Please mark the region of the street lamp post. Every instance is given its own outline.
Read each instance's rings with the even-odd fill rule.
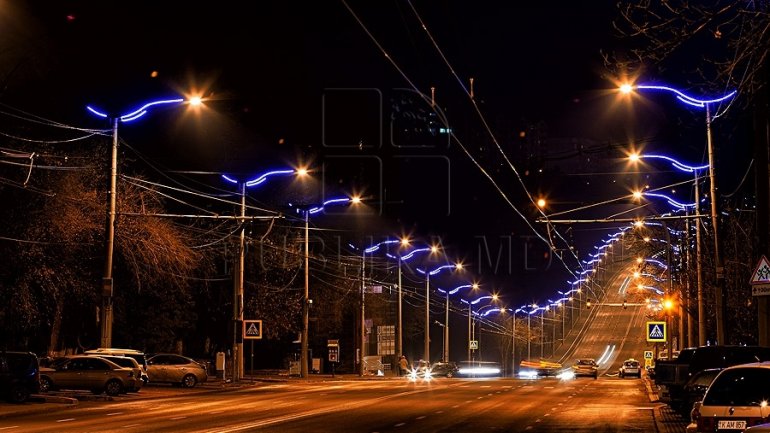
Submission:
[[[106,254],[101,293],[102,297],[102,306],[100,312],[100,347],[112,347],[113,303],[114,290],[113,277],[113,262],[115,227],[117,199],[117,179],[118,129],[120,122],[130,122],[144,116],[152,107],[166,105],[178,105],[185,102],[184,98],[175,98],[166,100],[159,100],[148,103],[135,110],[123,115],[108,114],[92,106],[86,106],[87,110],[98,117],[111,120],[112,126],[112,143],[110,177],[109,209],[106,220],[106,232],[107,236],[105,247]],[[201,99],[196,97],[187,101],[191,105],[196,106],[201,104]]]
[[[473,311],[472,307],[480,302],[484,300],[491,300],[495,303],[498,299],[497,295],[485,295],[471,301],[466,301],[465,299],[461,299],[461,302],[468,304],[468,352],[467,359],[469,366],[472,361],[472,357],[471,342],[475,340],[475,320],[473,320]],[[472,287],[475,286],[474,289],[479,286],[474,284]]]
[[[717,283],[715,293],[716,321],[717,341],[721,344],[726,344],[725,309],[726,309],[724,283],[724,266],[720,252],[717,206],[715,162],[711,128],[712,118],[710,105],[723,102],[733,98],[738,92],[734,90],[720,97],[711,99],[702,99],[694,98],[676,89],[667,86],[653,85],[637,85],[623,84],[620,89],[622,93],[629,93],[635,89],[643,90],[664,91],[675,94],[677,99],[688,105],[705,109],[706,119],[707,150],[709,162],[710,194],[711,208],[711,218],[714,241],[714,258]],[[704,322],[706,317],[700,316],[699,322]],[[703,340],[704,335],[698,337]]]
[[[460,289],[470,288],[474,290],[478,289],[479,285],[475,283],[471,284],[465,284],[457,287],[451,290],[436,289],[445,294],[445,320],[444,325],[445,329],[444,336],[444,341],[442,354],[445,362],[449,362],[449,296],[456,294]],[[468,347],[469,361],[470,359],[470,344]]]
[[[425,311],[424,348],[424,360],[429,363],[430,353],[430,276],[435,275],[445,269],[451,269],[462,270],[462,264],[460,263],[440,266],[432,271],[422,270],[418,269],[418,272],[424,273],[426,276],[426,289],[425,293],[426,303]]]
[[[396,351],[399,355],[403,355],[403,322],[402,305],[403,301],[402,278],[402,263],[410,259],[420,252],[429,252],[432,254],[438,253],[438,247],[434,246],[429,247],[418,248],[405,255],[394,256],[394,255],[387,254],[388,257],[395,258],[398,263],[398,327],[396,344],[397,343]],[[406,238],[402,238],[400,241],[402,247],[408,246],[410,244],[410,240]]]
[[[303,176],[307,174],[307,170],[303,168],[299,169],[286,169],[269,171],[253,179],[244,182],[240,182],[232,177],[222,174],[222,178],[228,182],[238,185],[241,198],[240,207],[240,215],[241,227],[239,239],[239,259],[234,284],[233,311],[233,343],[231,356],[232,366],[232,381],[238,381],[243,377],[244,367],[244,355],[243,342],[238,342],[239,324],[242,324],[244,319],[244,306],[243,302],[244,294],[245,241],[246,197],[246,191],[247,187],[251,187],[258,186],[264,183],[269,177],[283,175],[292,175]]]
[[[362,200],[358,197],[344,197],[327,200],[320,205],[303,210],[298,209],[302,214],[304,218],[304,276],[303,321],[301,341],[300,367],[301,377],[307,378],[309,373],[308,368],[308,342],[309,334],[308,330],[309,326],[309,307],[312,301],[309,296],[309,216],[321,212],[327,206],[337,204],[348,204],[346,203],[358,204]]]

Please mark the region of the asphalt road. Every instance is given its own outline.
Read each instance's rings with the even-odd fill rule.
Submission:
[[[299,382],[268,384],[221,390],[174,390],[147,388],[138,395],[122,397],[114,401],[87,401],[65,410],[22,414],[0,418],[0,432],[231,432],[270,431],[293,432],[384,432],[389,431],[434,432],[498,431],[513,432],[655,432],[655,405],[649,402],[642,380],[605,377],[595,380],[586,378],[564,381],[552,378],[532,380],[514,379],[490,379],[484,380],[440,379],[429,382],[411,382],[406,379],[360,381]]]
[[[117,397],[114,401],[88,400],[73,406],[42,404],[41,410],[2,412],[10,406],[0,403],[0,432],[240,432],[263,431],[298,432],[474,432],[490,431],[513,432],[615,432],[682,433],[687,422],[651,400],[646,379],[617,378],[617,369],[624,359],[632,357],[640,359],[650,347],[645,338],[644,327],[646,309],[642,302],[644,293],[629,293],[626,277],[634,266],[617,263],[608,269],[605,298],[595,300],[592,310],[584,312],[592,318],[566,339],[570,342],[557,350],[556,357],[567,365],[576,357],[591,357],[601,360],[599,379],[581,378],[563,381],[555,378],[525,379],[435,379],[429,382],[412,382],[405,378],[368,379],[292,380],[223,387],[210,383],[198,388],[147,387],[138,394]],[[34,402],[24,408],[34,408]]]

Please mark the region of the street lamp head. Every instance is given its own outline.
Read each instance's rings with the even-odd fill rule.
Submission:
[[[479,284],[478,283],[474,283],[472,286],[473,291],[474,290],[477,290],[479,288]]]
[[[628,158],[630,162],[635,162],[639,161],[640,157],[640,155],[639,154],[634,152],[629,155]]]
[[[203,104],[203,99],[199,96],[192,96],[188,101],[189,105],[194,106],[194,107],[199,106]]]
[[[633,223],[633,224],[635,228],[640,228],[644,226],[644,221],[642,220],[638,220]]]
[[[299,177],[303,177],[308,176],[309,172],[309,170],[305,167],[300,167],[295,170],[295,174]]]
[[[408,246],[410,245],[410,241],[408,237],[404,237],[400,239],[400,245],[404,247]]]
[[[434,245],[435,246],[431,246],[430,249],[431,254],[435,254],[438,253],[439,249],[438,247]]]
[[[546,205],[547,204],[545,199],[541,198],[537,200],[537,206],[541,209],[545,207]]]
[[[619,88],[620,93],[625,94],[629,94],[633,91],[634,87],[630,84],[626,83],[623,83]]]
[[[639,200],[637,199],[641,199],[643,197],[643,193],[640,191],[634,191],[632,194],[633,198]]]
[[[455,269],[458,270],[462,270],[463,268],[463,267],[462,263],[456,263],[455,265]]]
[[[499,298],[497,294],[493,294],[492,296],[492,300],[495,301],[497,301]]]
[[[361,203],[362,200],[360,196],[354,196],[350,198],[351,203],[353,204],[357,204]]]

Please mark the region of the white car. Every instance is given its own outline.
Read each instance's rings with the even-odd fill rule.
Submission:
[[[770,412],[768,404],[770,400],[770,362],[737,365],[722,370],[709,387],[704,396],[702,402],[696,403],[691,413],[692,422],[697,425],[697,432],[732,431],[743,432],[749,427],[767,422]]]
[[[627,376],[635,376],[641,379],[641,366],[638,360],[632,359],[625,360],[619,369],[619,377],[623,378]]]

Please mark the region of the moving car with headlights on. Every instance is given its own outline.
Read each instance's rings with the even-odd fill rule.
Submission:
[[[40,377],[40,390],[44,392],[52,390],[64,389],[90,390],[95,394],[100,394],[104,392],[111,396],[115,396],[137,386],[136,381],[141,379],[135,377],[134,372],[131,368],[122,367],[109,360],[94,356],[81,355],[69,358],[58,364],[53,368],[41,368]]]
[[[627,376],[635,376],[641,379],[641,367],[640,362],[632,358],[624,361],[619,370],[619,377],[623,378]]]
[[[181,355],[173,354],[156,354],[147,360],[148,366],[147,373],[150,383],[169,383],[188,388],[194,387],[198,383],[207,381],[207,371],[205,366],[190,358]]]
[[[459,368],[455,362],[436,362],[431,366],[430,371],[431,376],[434,377],[441,376],[450,378],[458,374]]]
[[[770,362],[744,364],[724,369],[718,374],[707,390],[702,401],[695,404],[691,413],[692,422],[697,426],[696,432],[742,432],[749,427],[770,421],[770,408],[767,403],[770,399]]]
[[[572,367],[573,372],[575,377],[582,376],[590,376],[597,380],[598,376],[598,366],[593,358],[582,358],[576,360]]]

